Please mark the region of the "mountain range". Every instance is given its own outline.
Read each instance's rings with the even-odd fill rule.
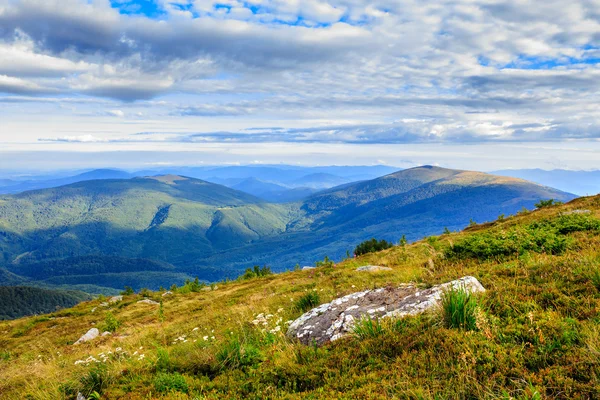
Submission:
[[[552,187],[568,192],[583,196],[594,195],[600,193],[600,170],[584,171],[578,171],[559,169],[552,170],[532,169],[515,169],[513,170],[503,170],[491,172],[494,174],[505,176],[515,177],[532,181],[544,185]]]
[[[303,200],[285,203],[271,203],[250,194],[195,178],[175,175],[82,181],[58,187],[0,196],[0,267],[11,281],[22,280],[30,284],[76,288],[95,293],[121,289],[124,285],[155,288],[195,277],[209,281],[236,277],[246,268],[256,264],[268,264],[275,270],[289,269],[296,265],[311,264],[325,256],[340,259],[351,252],[358,243],[372,237],[397,242],[404,234],[410,241],[441,232],[444,228],[458,230],[469,224],[472,219],[478,222],[493,220],[500,214],[514,214],[524,207],[531,209],[541,199],[571,200],[574,195],[519,179],[491,175],[483,173],[425,166],[400,171],[374,179],[350,183],[316,193]]]

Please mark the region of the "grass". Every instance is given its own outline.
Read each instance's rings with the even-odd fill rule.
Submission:
[[[441,303],[442,317],[444,324],[447,328],[451,328],[472,331],[477,329],[477,315],[479,308],[476,298],[462,287],[457,288],[451,288],[442,295]]]
[[[600,236],[595,222],[600,216],[600,196],[545,208],[431,239],[367,255],[324,268],[271,275],[262,278],[218,283],[216,290],[181,293],[163,297],[153,292],[150,298],[163,299],[164,321],[159,320],[156,307],[136,303],[143,296],[129,293],[119,304],[91,311],[100,305],[97,299],[49,315],[0,322],[0,397],[8,399],[73,399],[77,391],[98,392],[102,399],[218,399],[271,398],[276,399],[387,398],[584,399],[600,397]],[[356,291],[410,282],[426,287],[467,275],[476,276],[488,291],[475,299],[456,293],[445,296],[446,304],[439,313],[389,321],[363,320],[357,323],[355,334],[322,347],[304,346],[285,338],[286,323],[301,315],[306,309]],[[562,252],[548,251],[546,246],[489,257],[475,246],[455,257],[448,256],[458,244],[491,238],[500,242],[506,232],[523,232],[537,244],[539,230],[547,228],[568,244]],[[71,344],[92,326],[101,326],[108,311],[121,323],[116,334],[77,346]],[[357,266],[368,264],[391,266],[392,270],[385,274],[356,273]],[[106,361],[75,364],[91,356],[102,361],[105,354]],[[590,210],[589,214],[565,214],[576,209]],[[426,266],[431,258],[436,268]],[[302,300],[317,295],[319,300]],[[520,242],[508,240],[511,247]]]
[[[296,308],[302,312],[306,312],[313,308],[317,307],[320,303],[320,298],[318,292],[310,291],[299,298],[296,303]]]

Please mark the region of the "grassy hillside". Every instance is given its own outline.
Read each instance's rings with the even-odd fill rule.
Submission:
[[[268,398],[295,399],[478,398],[487,399],[598,398],[600,394],[600,196],[575,200],[565,205],[548,207],[425,240],[315,269],[221,283],[207,291],[191,284],[177,289],[173,295],[147,294],[150,298],[163,302],[163,307],[137,303],[143,296],[134,294],[107,308],[99,307],[102,298],[42,317],[33,317],[0,323],[0,396],[9,399],[49,399],[74,398],[78,391],[87,394],[97,390],[102,399]],[[475,299],[476,326],[469,330],[448,327],[439,312],[374,324],[373,328],[319,348],[291,342],[284,335],[287,322],[300,316],[305,303],[319,304],[356,291],[410,282],[426,287],[467,275],[476,276],[488,291]],[[81,345],[72,345],[84,332],[93,327],[115,327],[115,334]],[[357,272],[356,267],[369,264],[387,266],[393,270],[373,273]]]

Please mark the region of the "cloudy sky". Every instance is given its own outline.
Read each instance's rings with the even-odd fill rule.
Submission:
[[[424,163],[482,170],[529,167],[587,169],[600,168],[600,0],[370,0],[0,0],[0,169],[236,163],[362,164],[385,163],[404,167]]]

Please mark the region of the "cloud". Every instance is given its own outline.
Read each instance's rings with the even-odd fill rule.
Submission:
[[[59,115],[80,127],[104,121],[123,133],[118,139],[100,136],[88,143],[143,140],[170,143],[351,143],[355,144],[456,143],[596,139],[600,130],[600,3],[588,0],[561,1],[507,0],[292,0],[197,0],[181,3],[164,1],[146,2],[95,0],[23,0],[3,2],[0,8],[0,53],[0,85],[3,118],[23,118],[37,106],[32,104],[37,97],[49,116]],[[131,119],[136,115],[144,130],[163,134],[132,137]],[[85,138],[57,136],[55,140],[87,142]],[[283,129],[255,128],[262,125],[279,126]],[[168,133],[174,124],[179,134]],[[54,135],[36,133],[35,137]]]

